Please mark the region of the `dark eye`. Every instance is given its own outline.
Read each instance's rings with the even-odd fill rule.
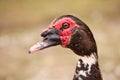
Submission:
[[[62,24],[62,28],[65,29],[69,28],[70,26],[70,24],[66,22]]]

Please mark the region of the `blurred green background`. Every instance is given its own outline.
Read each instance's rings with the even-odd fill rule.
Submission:
[[[71,50],[63,48],[60,46],[58,46],[50,48],[44,50],[30,55],[28,52],[29,48],[35,43],[42,39],[39,35],[42,30],[47,27],[48,27],[49,23],[55,18],[65,14],[71,14],[76,16],[83,20],[90,28],[95,36],[98,48],[99,56],[99,62],[102,73],[104,80],[119,80],[120,78],[120,43],[119,45],[120,39],[120,0],[66,0],[0,0],[0,80],[72,80],[74,73],[76,64],[79,57],[72,52]]]

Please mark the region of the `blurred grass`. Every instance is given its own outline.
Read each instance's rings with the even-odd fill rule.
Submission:
[[[51,48],[38,52],[39,53],[29,55],[27,52],[28,52],[29,47],[39,40],[42,40],[39,36],[39,34],[43,29],[47,27],[50,22],[56,17],[66,14],[72,14],[82,19],[91,29],[96,39],[98,47],[99,55],[100,66],[102,71],[103,76],[105,80],[119,80],[120,76],[119,71],[120,73],[120,47],[119,43],[120,39],[120,15],[119,17],[120,11],[119,9],[120,5],[120,1],[118,0],[105,0],[107,1],[101,0],[74,0],[76,1],[68,0],[58,0],[60,1],[52,0],[49,1],[47,0],[0,0],[0,80],[68,80],[72,79],[74,72],[75,66],[78,58],[76,58],[77,56],[70,50],[59,46]]]

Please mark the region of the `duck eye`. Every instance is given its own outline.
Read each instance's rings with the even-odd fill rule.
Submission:
[[[70,24],[66,22],[62,24],[62,28],[65,29],[69,28],[70,26]]]

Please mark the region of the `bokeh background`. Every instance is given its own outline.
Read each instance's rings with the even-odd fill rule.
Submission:
[[[46,49],[36,53],[32,54],[28,54],[28,51],[31,46],[38,41],[41,40],[40,33],[44,28],[48,27],[49,23],[55,18],[65,14],[71,14],[76,16],[83,20],[90,28],[92,31],[95,37],[97,43],[99,55],[99,62],[102,73],[104,80],[119,80],[120,78],[120,24],[120,0],[67,0],[0,0],[0,80],[72,80],[74,73],[76,64],[79,57],[72,52],[71,50],[58,46]]]

